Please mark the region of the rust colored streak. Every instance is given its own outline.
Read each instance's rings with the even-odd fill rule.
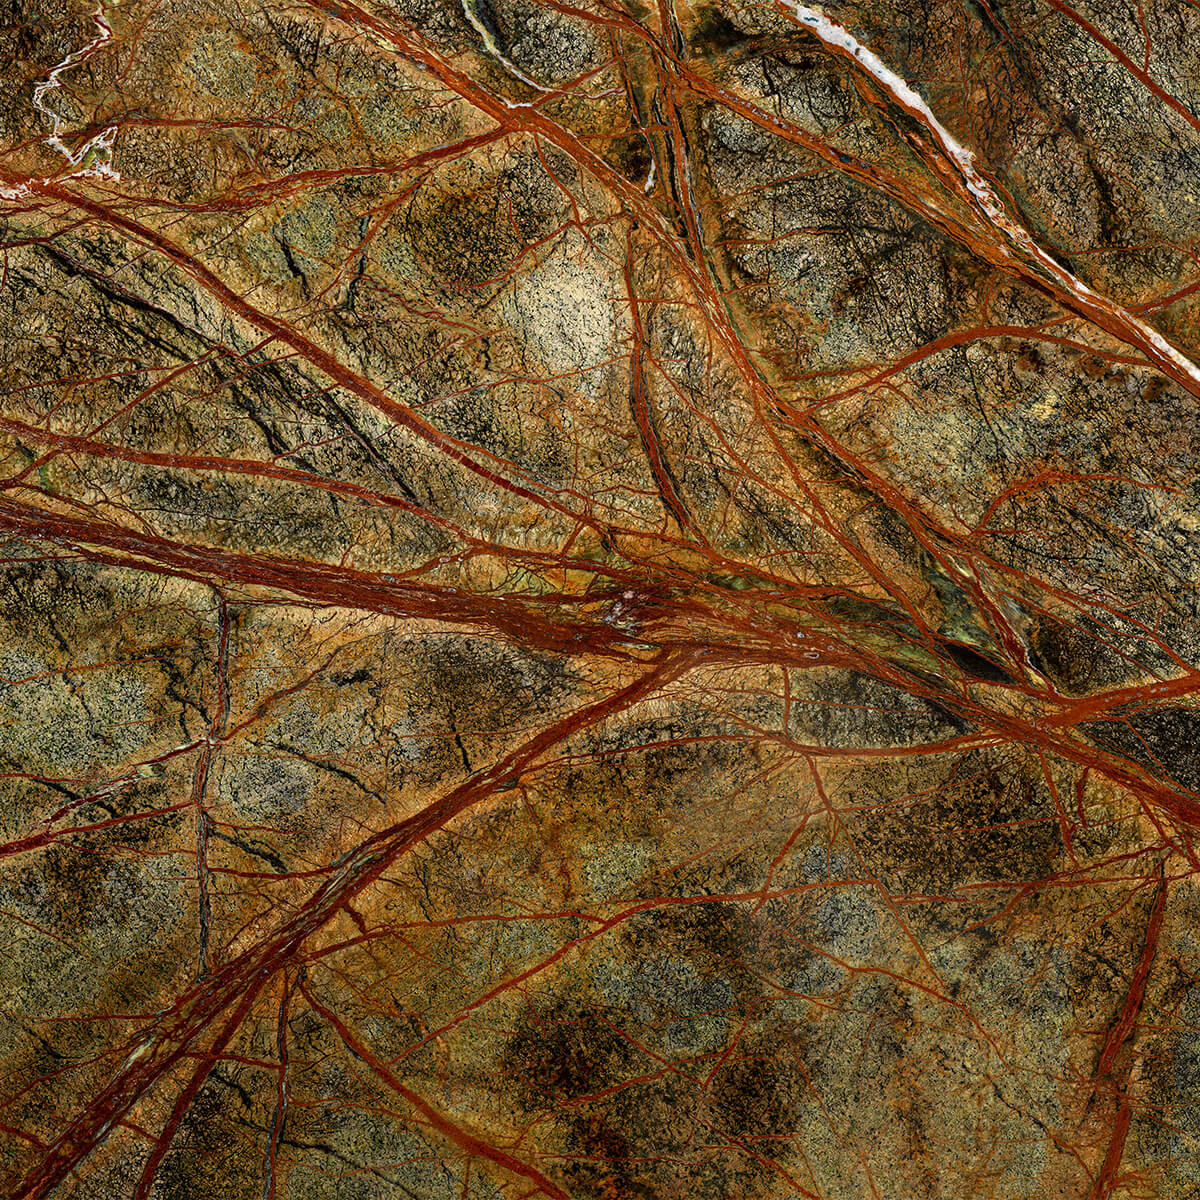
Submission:
[[[1038,247],[1027,230],[1017,227],[1016,238],[998,223],[969,185],[959,168],[939,149],[918,141],[915,148],[958,202],[949,208],[923,189],[886,170],[837,149],[802,128],[742,98],[699,74],[643,27],[632,21],[628,30],[649,43],[670,64],[675,78],[693,93],[747,118],[758,126],[817,155],[830,166],[898,202],[996,268],[1019,277],[1054,298],[1058,303],[1143,353],[1163,373],[1200,398],[1200,373],[1133,313],[1081,283],[1069,271]],[[925,115],[891,94],[887,100],[902,107],[909,117],[924,125]],[[477,103],[478,88],[470,96],[447,74],[447,86]],[[856,67],[860,65],[849,50],[833,47]],[[791,17],[791,6],[776,1],[777,10]],[[586,18],[586,11],[570,8],[574,12]]]
[[[436,1133],[471,1156],[483,1158],[510,1174],[531,1181],[538,1192],[555,1200],[571,1200],[569,1194],[534,1167],[503,1150],[490,1144],[451,1121],[405,1084],[362,1042],[338,1015],[314,997],[305,985],[301,983],[301,990],[309,1006],[330,1024],[350,1052],[421,1116]]]
[[[438,78],[445,86],[506,129],[537,135],[556,145],[603,183],[667,250],[695,296],[719,345],[728,353],[755,399],[760,415],[787,411],[777,394],[754,365],[713,281],[685,250],[657,209],[631,184],[577,136],[532,107],[516,107],[443,60],[408,31],[350,2],[331,7],[322,0],[309,0],[313,7],[334,19],[357,26],[387,40],[401,54]],[[200,264],[160,234],[97,203],[48,184],[42,189],[55,198],[73,204],[99,219],[113,224],[162,252],[240,316],[297,350],[319,369],[484,478],[518,496],[563,511],[563,506],[507,480],[472,459],[459,444],[449,439],[300,334],[255,309]],[[802,413],[791,423],[825,452],[832,455],[904,520],[929,552],[940,559],[957,538],[933,525],[893,484],[846,450],[819,422]],[[840,522],[824,510],[769,427],[772,445],[823,525],[876,581],[915,615],[909,598],[852,539],[846,538]],[[802,134],[805,147],[822,151],[836,164],[845,157]],[[717,88],[712,96],[739,112],[746,106]],[[684,82],[698,87],[704,82],[678,66]],[[766,115],[767,124],[776,131],[780,121]],[[654,43],[667,58],[670,52]]]
[[[394,508],[434,524],[465,540],[466,534],[454,525],[405,498],[273,463],[209,455],[197,455],[139,450],[83,436],[52,431],[10,418],[0,417],[0,430],[16,435],[23,439],[50,445],[60,451],[71,451],[96,457],[167,469],[244,475],[309,487],[369,503]],[[27,471],[3,484],[4,490],[11,490]]]
[[[1160,863],[1154,901],[1141,951],[1122,1007],[1106,1036],[1096,1071],[1096,1078],[1108,1077],[1112,1071],[1118,1054],[1128,1041],[1134,1029],[1145,995],[1146,985],[1159,943],[1168,893],[1168,887]]]
[[[1132,1108],[1128,1092],[1133,1060],[1131,1055],[1119,1073],[1115,1071],[1118,1057],[1130,1043],[1145,996],[1147,982],[1160,940],[1168,892],[1163,868],[1160,862],[1154,900],[1142,947],[1122,1006],[1106,1035],[1094,1076],[1094,1089],[1108,1084],[1114,1087],[1118,1098],[1117,1109],[1103,1162],[1087,1200],[1106,1200],[1118,1186],[1118,1175],[1132,1119]]]
[[[673,472],[663,450],[647,390],[645,353],[647,338],[632,277],[632,246],[628,245],[624,275],[632,322],[631,383],[631,406],[636,427],[664,507],[675,519],[683,530],[703,543],[707,542],[683,500]]]
[[[515,106],[444,60],[413,33],[353,3],[332,4],[326,0],[306,0],[311,6],[329,17],[386,39],[401,55],[434,75],[446,88],[507,129],[537,135],[560,148],[602,183],[667,251],[698,302],[714,338],[729,355],[754,397],[760,417],[788,410],[756,366],[730,318],[724,300],[707,271],[685,251],[669,225],[647,198],[580,138],[532,106]],[[1043,265],[1034,269],[1027,254],[1017,252],[988,219],[973,232],[915,194],[907,184],[883,176],[792,125],[721,89],[672,57],[671,52],[639,24],[629,27],[668,61],[683,86],[820,155],[824,160],[902,203],[998,268],[1020,276],[1138,349],[1189,390],[1200,388],[1196,381],[1147,340],[1133,317],[1087,288],[1081,291],[1057,265],[1048,278]],[[885,477],[854,456],[814,418],[798,413],[793,423],[811,441],[833,457],[901,517],[930,553],[940,560],[959,538],[938,528]],[[907,608],[911,601],[851,539],[846,539],[840,523],[824,511],[774,435],[770,434],[774,448],[822,522],[865,571]],[[974,214],[979,206],[960,174],[935,155],[935,164]],[[975,599],[985,600],[975,588]]]
[[[88,551],[89,546],[117,550],[128,564],[196,579],[278,589],[317,604],[346,606],[391,616],[443,621],[483,626],[518,635],[531,644],[559,650],[586,647],[597,653],[615,652],[616,645],[624,640],[620,632],[601,622],[558,622],[540,612],[534,604],[520,599],[477,596],[453,589],[387,580],[378,575],[315,562],[245,554],[173,541],[104,522],[67,516],[0,498],[0,528]]]
[[[257,1001],[261,987],[251,986],[219,1031],[218,1035],[180,1090],[167,1120],[148,1157],[133,1193],[132,1200],[146,1200],[151,1194],[159,1167],[168,1152],[181,1124],[220,1056],[239,1029]]]
[[[286,1118],[289,1099],[288,1078],[289,1074],[288,1027],[292,994],[301,981],[303,968],[289,979],[287,971],[283,973],[281,994],[277,1018],[276,1050],[279,1061],[275,1108],[272,1117],[263,1164],[264,1189],[263,1200],[275,1200],[277,1192],[277,1177],[276,1166],[279,1144]]]
[[[1162,373],[1200,399],[1200,371],[1146,323],[1120,305],[1087,286],[1037,243],[1027,229],[1007,211],[1008,205],[997,186],[985,177],[966,148],[946,146],[947,133],[910,89],[894,86],[866,63],[864,48],[821,37],[826,49],[854,65],[886,99],[925,131],[929,138],[909,138],[915,149],[963,206],[973,214],[975,227],[963,244],[997,268],[1018,275],[1053,297],[1057,302],[1145,354]],[[793,6],[788,0],[776,0],[776,9],[794,19]]]
[[[331,874],[306,902],[267,936],[187,989],[149,1029],[133,1039],[118,1071],[90,1102],[68,1124],[43,1157],[9,1195],[11,1200],[42,1200],[103,1142],[114,1125],[188,1052],[194,1042],[234,1003],[249,1006],[271,977],[292,960],[302,945],[404,854],[528,769],[555,745],[635,705],[700,664],[703,655],[682,652],[668,655],[630,684],[594,704],[571,713],[412,816],[372,836],[331,865]]]
[[[1189,975],[1172,898],[1200,872],[1199,674],[1187,581],[1196,573],[1193,410],[1200,372],[1147,315],[1193,298],[1199,253],[1155,205],[1128,203],[1104,122],[1074,118],[1049,59],[1062,30],[1146,88],[1155,131],[1200,133],[1200,120],[1165,86],[1187,50],[1134,0],[1125,47],[1062,0],[1030,22],[991,4],[949,7],[944,29],[891,31],[868,5],[735,4],[448,0],[437,23],[364,0],[309,0],[286,12],[214,12],[201,32],[101,0],[91,76],[64,59],[24,116],[67,129],[46,89],[70,69],[82,124],[46,146],[28,120],[3,175],[0,332],[6,332],[0,530],[10,547],[0,595],[0,778],[11,963],[22,973],[42,940],[99,974],[84,1003],[13,1010],[15,1058],[0,1131],[12,1144],[8,1200],[95,1187],[134,1144],[133,1200],[169,1190],[177,1165],[272,1200],[348,1171],[383,1175],[379,1117],[429,1138],[402,1170],[457,1172],[454,1189],[604,1200],[731,1188],[749,1198],[914,1195],[951,1175],[964,1196],[1040,1191],[1101,1200],[1175,1168],[1145,1129],[1174,1120],[1188,1028],[1161,962]],[[174,117],[175,96],[131,94],[168,46],[213,82]],[[164,933],[130,968],[146,992],[127,1002],[114,947],[139,920]],[[1076,1006],[1049,1047],[1014,995],[1039,1003],[1043,980]],[[154,155],[187,145],[196,177],[163,183]],[[112,919],[130,872],[145,862],[148,881],[126,926]],[[249,95],[226,95],[225,57],[253,59]],[[113,135],[113,171],[71,153]],[[311,1135],[330,1110],[339,1126],[317,1160]],[[963,1146],[935,1132],[968,1105]],[[20,29],[20,54],[45,51],[41,26]],[[1030,1141],[1046,1142],[1037,1185],[1027,1185]],[[1085,1108],[1071,1137],[1056,1117]],[[1167,327],[1187,338],[1190,307]]]
[[[508,597],[479,596],[451,589],[388,581],[371,574],[325,564],[243,554],[174,542],[106,523],[65,516],[0,498],[0,528],[74,547],[100,561],[106,560],[91,547],[110,547],[129,557],[117,559],[126,565],[192,578],[283,590],[316,604],[345,606],[388,615],[477,626],[520,637],[526,644],[554,651],[569,650],[623,657],[627,636],[602,619],[555,620],[531,602]],[[844,644],[825,635],[818,656],[823,663],[852,666],[918,695],[934,699],[990,732],[1092,767],[1191,826],[1200,827],[1200,799],[1177,788],[1166,786],[1137,765],[1055,730],[1056,725],[1075,723],[1043,717],[1029,720],[960,694],[957,689],[929,685],[913,673],[864,647]],[[790,625],[778,630],[772,621],[730,620],[678,596],[665,621],[650,622],[642,635],[684,653],[715,652],[744,662],[789,660],[808,666]],[[1188,694],[1200,686],[1200,677],[1191,674],[1164,684],[1097,696],[1077,708],[1074,721],[1095,716],[1134,699]]]
[[[281,342],[297,352],[331,380],[367,402],[398,425],[433,446],[456,463],[490,483],[522,499],[584,520],[558,501],[506,478],[495,468],[469,454],[464,443],[441,432],[410,409],[388,395],[385,390],[340,362],[335,356],[289,324],[258,309],[187,252],[159,232],[87,196],[47,182],[38,188],[47,197],[67,204],[153,248],[193,279],[232,313],[267,335],[269,340]]]
[[[1088,1200],[1107,1200],[1118,1185],[1118,1174],[1131,1121],[1131,1110],[1127,1102],[1123,1101],[1120,1105],[1115,1119],[1109,1144],[1101,1169],[1088,1195]]]
[[[1145,66],[1140,66],[1090,20],[1062,0],[1046,0],[1050,7],[1076,25],[1113,57],[1159,101],[1171,109],[1196,131],[1200,131],[1200,119],[1174,95],[1157,83]]]

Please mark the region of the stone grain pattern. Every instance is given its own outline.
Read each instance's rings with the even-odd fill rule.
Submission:
[[[1191,0],[711,0],[102,0],[5,0],[0,32],[0,1191],[11,1200],[994,1200],[1190,1197],[1200,1191],[1200,220],[1200,7]]]

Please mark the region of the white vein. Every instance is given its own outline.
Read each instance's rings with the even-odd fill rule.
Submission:
[[[104,0],[92,17],[98,33],[83,47],[70,53],[51,69],[45,79],[35,85],[32,96],[32,108],[51,122],[52,132],[43,141],[65,156],[71,169],[63,178],[102,178],[112,180],[119,179],[119,175],[111,166],[109,159],[118,129],[117,125],[108,126],[73,152],[62,137],[65,122],[62,116],[47,103],[47,98],[62,87],[61,77],[67,71],[79,65],[113,40],[113,30],[107,19]],[[15,188],[0,187],[0,199],[13,200],[29,195],[32,184],[27,182]],[[48,178],[42,178],[41,183],[51,182]]]
[[[491,31],[475,11],[470,0],[461,0],[462,9],[469,24],[479,34],[488,53],[512,76],[538,91],[545,93],[555,90],[545,86],[525,73],[502,52],[495,40]]]
[[[935,137],[943,152],[958,170],[969,193],[981,214],[1015,246],[1032,259],[1061,286],[1080,300],[1112,312],[1116,306],[1068,271],[1041,248],[1021,225],[1010,218],[997,192],[978,169],[973,152],[958,141],[940,121],[920,95],[846,28],[819,10],[788,0],[777,0],[778,4],[827,46],[854,59],[891,97]],[[1200,387],[1200,369],[1152,327],[1129,311],[1119,310],[1123,321],[1183,373]]]

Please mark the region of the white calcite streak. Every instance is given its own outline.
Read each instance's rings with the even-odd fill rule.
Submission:
[[[461,0],[461,7],[468,22],[480,36],[486,50],[510,75],[534,89],[544,93],[552,91],[525,73],[503,53],[497,44],[490,30],[475,10],[471,0]]]
[[[61,87],[61,75],[82,63],[113,40],[113,31],[107,19],[104,1],[92,17],[97,30],[96,36],[85,46],[69,54],[53,67],[45,78],[35,85],[32,96],[32,108],[51,122],[51,134],[43,140],[65,157],[71,169],[63,178],[99,178],[118,180],[120,175],[110,166],[109,155],[117,133],[117,125],[108,126],[73,153],[62,138],[64,120],[47,102],[47,98]],[[29,195],[33,181],[11,188],[0,187],[0,199],[13,200]],[[48,178],[36,182],[49,183]]]
[[[977,211],[1013,245],[1042,269],[1055,283],[1091,309],[1101,309],[1119,317],[1122,323],[1200,388],[1200,369],[1146,322],[1094,291],[1046,253],[1022,226],[1010,217],[996,190],[978,170],[973,152],[956,140],[929,107],[922,97],[847,29],[817,9],[787,0],[777,0],[778,7],[815,35],[827,47],[852,59],[880,85],[890,98],[933,135],[946,157],[954,164]]]

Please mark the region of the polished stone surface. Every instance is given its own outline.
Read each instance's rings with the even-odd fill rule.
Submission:
[[[1200,1190],[1200,710],[1200,223],[1200,6],[1189,0],[778,0],[100,0],[8,0],[0,35],[0,1196],[81,1200],[792,1200],[1183,1199]]]

